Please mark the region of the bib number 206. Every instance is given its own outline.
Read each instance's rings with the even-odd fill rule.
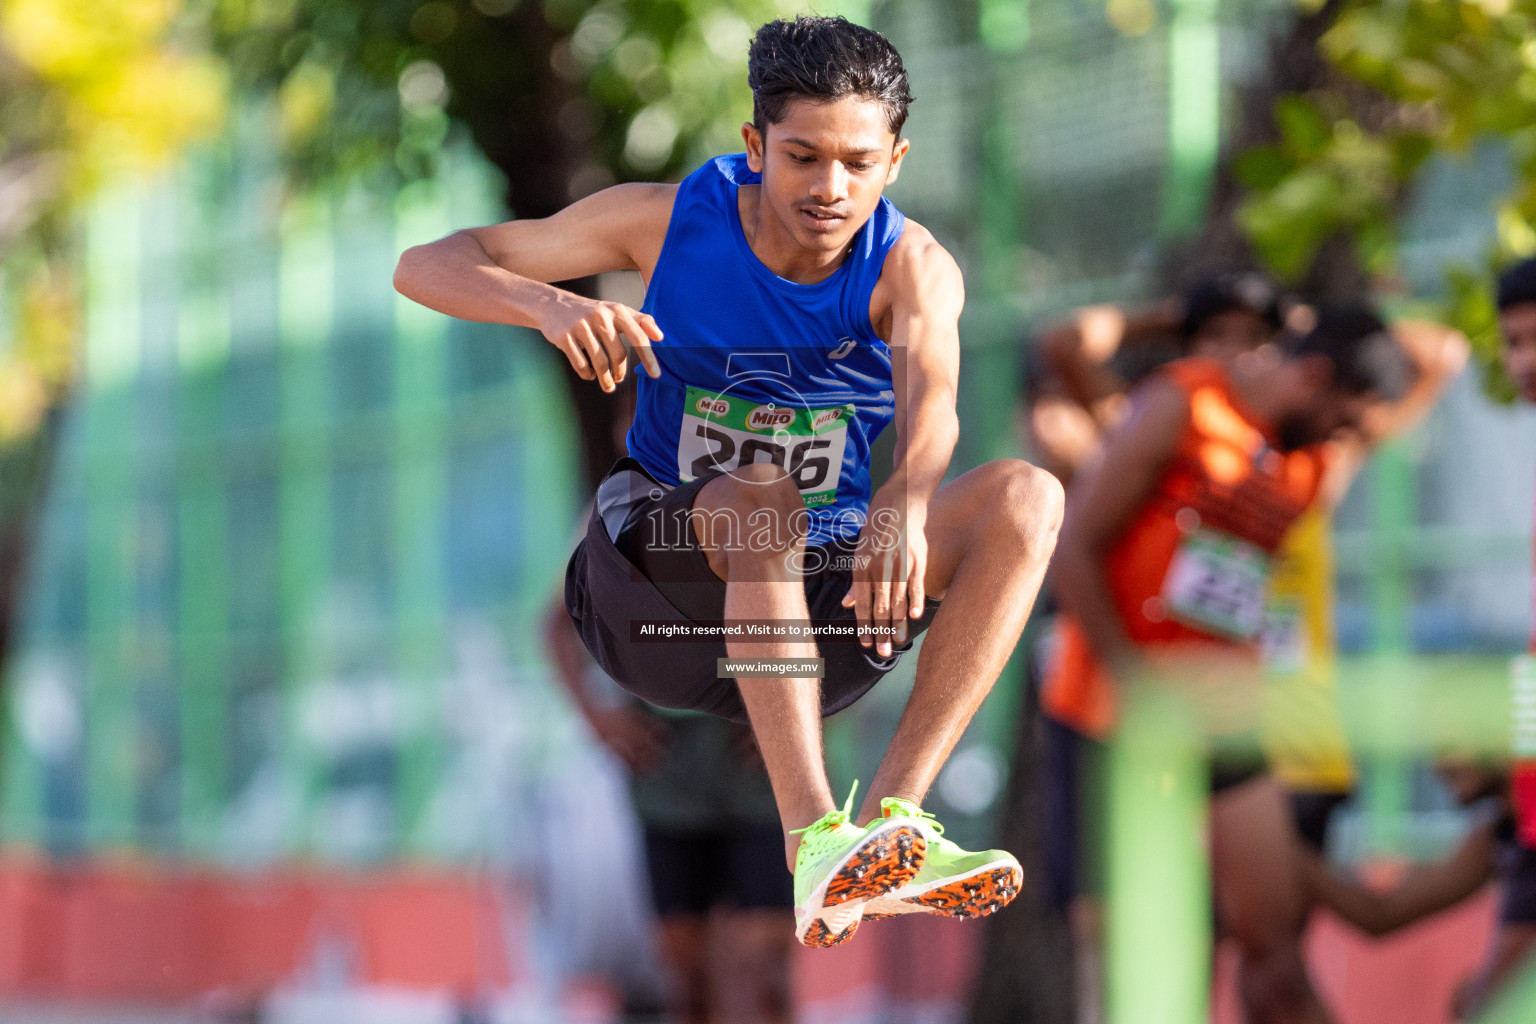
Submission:
[[[691,476],[698,477],[717,470],[729,470],[758,462],[770,462],[785,469],[795,480],[800,491],[816,490],[825,483],[831,470],[831,463],[825,452],[834,446],[830,439],[815,437],[795,441],[789,447],[771,438],[748,437],[738,445],[729,432],[700,423],[695,425],[696,436],[713,446],[712,450],[694,459],[689,468]]]
[[[678,443],[678,470],[681,480],[691,480],[719,471],[729,471],[755,463],[771,463],[784,469],[793,478],[806,506],[830,505],[836,501],[852,407],[838,406],[820,409],[806,409],[782,404],[753,402],[736,396],[688,388]]]

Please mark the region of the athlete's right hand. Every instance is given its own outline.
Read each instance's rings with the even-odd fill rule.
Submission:
[[[567,293],[545,308],[540,318],[540,329],[548,341],[565,355],[573,368],[584,379],[598,381],[605,392],[611,392],[624,377],[628,368],[624,343],[627,339],[651,377],[659,379],[660,369],[650,342],[662,340],[663,334],[651,317],[618,302],[591,299]]]

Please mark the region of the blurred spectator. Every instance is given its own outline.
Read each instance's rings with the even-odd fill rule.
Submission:
[[[596,737],[630,769],[633,804],[642,826],[651,894],[659,922],[659,942],[672,979],[671,1008],[679,1024],[711,1024],[728,1021],[785,1024],[789,1021],[789,950],[793,934],[792,876],[783,868],[783,838],[769,781],[748,726],[697,713],[664,713],[624,693],[600,675],[588,657],[561,600],[551,603],[544,621],[545,642],[558,676]]]

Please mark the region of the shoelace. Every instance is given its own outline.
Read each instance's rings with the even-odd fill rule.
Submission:
[[[802,857],[808,859],[816,857],[841,840],[835,835],[837,828],[851,821],[852,803],[859,783],[855,780],[842,809],[829,812],[809,826],[788,831],[790,835],[805,834],[796,858],[798,864]]]
[[[943,835],[944,827],[932,813],[926,811],[909,801],[901,798],[888,797],[882,799],[881,806],[885,817],[893,816],[890,812],[894,810],[899,811],[902,816],[910,817],[922,821],[938,835]]]

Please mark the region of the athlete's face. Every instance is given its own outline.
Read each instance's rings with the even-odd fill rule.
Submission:
[[[1505,367],[1523,399],[1528,402],[1536,402],[1536,303],[1522,302],[1508,307],[1499,314],[1499,322],[1504,341],[1503,358]]]
[[[1293,397],[1292,408],[1275,423],[1279,446],[1287,452],[1358,433],[1376,397],[1371,393],[1353,394],[1334,385],[1332,363],[1324,356],[1307,356],[1286,361],[1277,373],[1276,387]]]
[[[760,133],[750,124],[742,126],[750,168],[762,174],[762,201],[801,247],[818,252],[835,252],[847,245],[876,209],[885,186],[895,181],[909,142],[897,139],[887,126],[884,105],[874,100],[856,96],[834,101],[795,100],[787,104],[783,119]]]
[[[1212,358],[1222,362],[1229,362],[1241,354],[1252,350],[1272,339],[1274,332],[1269,323],[1260,315],[1245,309],[1233,309],[1213,316],[1206,320],[1191,338],[1190,345],[1191,354]]]

